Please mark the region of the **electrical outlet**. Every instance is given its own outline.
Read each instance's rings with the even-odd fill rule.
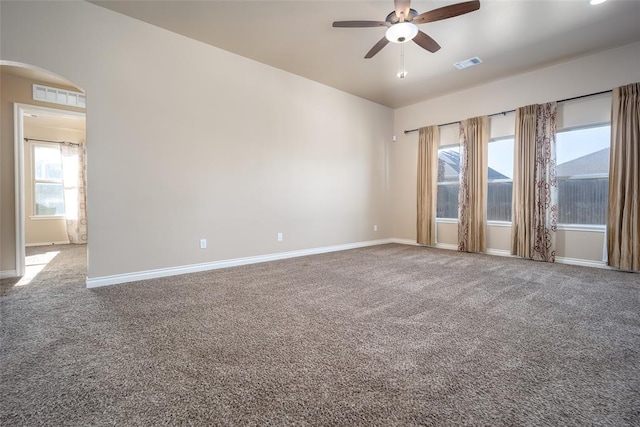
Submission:
[[[378,231],[378,226],[376,225],[374,225],[373,228],[374,231]]]
[[[282,232],[278,232],[277,235],[277,240],[279,241],[283,241],[283,234]]]
[[[203,249],[207,248],[207,243],[206,239],[200,239],[200,248]]]

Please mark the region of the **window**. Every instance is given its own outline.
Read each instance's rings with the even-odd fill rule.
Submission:
[[[458,219],[458,199],[459,187],[460,165],[460,160],[459,145],[440,148],[438,154],[437,210],[436,218],[445,218]]]
[[[511,221],[514,155],[514,136],[490,140],[488,147],[488,178],[487,201],[487,221]]]
[[[608,194],[608,183],[610,136],[610,125],[605,125],[557,132],[556,142],[556,173],[558,181],[558,194],[559,224],[594,225],[602,225],[606,224]]]
[[[62,178],[62,160],[59,146],[47,145],[33,145],[33,167],[34,197],[34,215],[41,216],[64,215],[65,211]]]

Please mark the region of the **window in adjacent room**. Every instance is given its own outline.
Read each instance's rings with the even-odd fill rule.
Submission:
[[[56,145],[50,145],[38,144],[33,146],[33,159],[34,209],[33,211],[35,216],[57,216],[64,215],[65,211],[64,204],[64,195],[62,179],[62,161],[60,147]]]
[[[606,224],[608,194],[608,183],[610,136],[610,125],[603,125],[580,128],[558,132],[556,136],[556,173],[558,181],[558,207],[559,211],[558,224],[573,225],[602,225]]]
[[[499,138],[489,140],[488,151],[488,178],[487,201],[487,221],[500,221],[511,222],[514,157],[514,136],[509,137]]]
[[[441,218],[458,219],[458,201],[460,168],[460,150],[458,145],[454,146],[445,146],[439,149],[438,156],[437,206],[437,218]]]

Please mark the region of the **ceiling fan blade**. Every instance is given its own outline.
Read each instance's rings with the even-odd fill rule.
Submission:
[[[402,22],[406,20],[409,16],[410,8],[410,0],[394,0],[395,11],[396,15],[400,22]]]
[[[413,18],[412,22],[415,24],[419,24],[437,21],[465,14],[480,9],[480,0],[476,0],[474,1],[469,1],[446,6],[423,13]]]
[[[377,42],[365,56],[365,59],[369,59],[376,55],[377,53],[389,43],[388,39],[385,38],[387,37],[383,37],[379,42]]]
[[[439,50],[441,47],[435,40],[420,30],[413,40],[414,42],[426,50],[433,53]]]
[[[333,21],[333,27],[352,28],[362,28],[371,27],[388,26],[392,25],[390,23],[382,21]]]

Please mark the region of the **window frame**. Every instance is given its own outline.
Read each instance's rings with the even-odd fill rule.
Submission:
[[[436,223],[453,223],[458,224],[459,218],[457,215],[455,218],[451,217],[437,217],[437,194],[436,192]],[[439,156],[440,150],[445,150],[453,148],[458,148],[460,151],[460,143],[450,143],[452,144],[439,145],[438,150],[438,160]],[[458,180],[454,182],[454,181],[437,182],[437,189],[441,185],[460,185],[460,175],[458,172]],[[459,210],[459,204],[458,207]]]
[[[556,226],[558,230],[567,231],[592,232],[606,232],[606,217],[605,220],[605,224],[580,224],[562,223],[558,222]],[[607,126],[611,127],[611,121],[603,121],[605,122],[600,122],[577,126],[571,126],[559,129],[556,130],[556,146],[557,144],[557,135],[561,133],[603,127]],[[609,178],[610,174],[605,174],[573,175],[562,178],[575,181],[586,179],[601,178]],[[611,141],[609,141],[609,150],[611,146]],[[555,177],[559,180],[559,175]],[[558,200],[558,209],[559,207],[559,198]]]
[[[60,149],[59,144],[55,143],[39,142],[33,142],[31,145],[31,163],[32,195],[32,214],[30,217],[31,220],[40,220],[61,219],[65,218],[66,212],[66,206],[64,206],[64,196],[63,199],[63,204],[65,211],[61,214],[50,215],[38,214],[37,211],[36,188],[37,184],[59,184],[62,188],[64,193],[64,186],[62,176],[59,180],[45,179],[38,179],[36,176],[36,148],[39,147],[55,148]],[[60,164],[62,168],[62,155],[60,152]]]
[[[512,184],[511,201],[512,206],[511,217],[510,221],[495,220],[491,220],[487,219],[486,222],[487,226],[502,227],[507,227],[512,225],[513,219],[513,179],[489,179],[487,175],[487,196],[488,194],[488,187],[490,183],[504,183],[509,182]],[[515,135],[504,135],[494,138],[490,138],[487,145],[487,157],[489,152],[489,147],[491,143],[506,140],[513,140],[513,149],[515,153]],[[488,218],[488,212],[489,208],[487,203],[486,212],[487,218]],[[514,162],[512,173],[512,176],[515,172],[515,164]],[[487,173],[489,167],[487,163]]]

